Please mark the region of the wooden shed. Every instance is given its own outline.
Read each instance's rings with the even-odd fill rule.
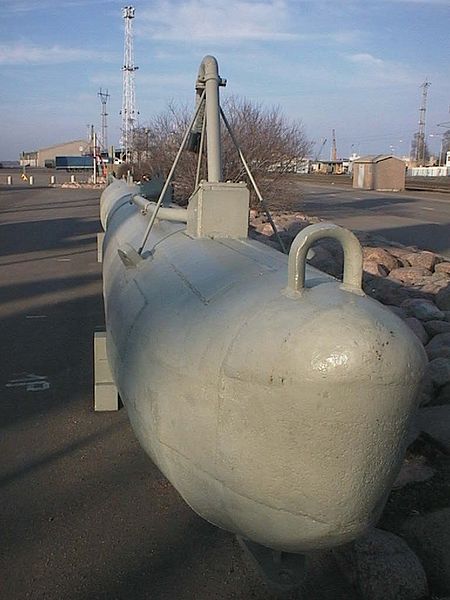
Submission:
[[[353,164],[353,188],[382,191],[403,191],[405,188],[405,179],[406,169],[404,161],[391,155],[384,155],[380,154],[361,157],[355,160]]]

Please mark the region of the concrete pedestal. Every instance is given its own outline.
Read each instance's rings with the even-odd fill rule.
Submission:
[[[114,383],[108,361],[106,351],[106,332],[94,332],[94,411],[117,411],[119,406],[117,389]]]

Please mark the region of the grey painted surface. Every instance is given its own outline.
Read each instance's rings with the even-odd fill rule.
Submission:
[[[188,216],[186,231],[192,237],[227,238],[246,238],[248,229],[249,191],[244,183],[212,183],[202,181],[190,199],[187,212]]]
[[[221,82],[221,78],[219,77],[217,60],[212,56],[207,55],[203,59],[200,66],[196,84],[197,86],[204,86],[206,90],[206,123],[207,145],[207,158],[208,182],[218,182],[222,181],[222,170],[221,147],[220,134],[219,93],[219,86]]]
[[[126,268],[116,252],[127,244],[137,248],[147,221],[125,198],[132,192],[117,181],[102,195],[102,220],[107,226],[104,251],[104,284],[108,356],[120,395],[126,406],[133,428],[147,453],[195,511],[212,523],[264,545],[281,550],[299,552],[341,544],[361,534],[377,518],[399,467],[425,361],[423,349],[406,325],[374,300],[342,289],[341,283],[313,268],[306,267],[306,290],[299,298],[286,295],[288,257],[254,241],[188,237],[183,224],[156,222],[146,246],[153,253],[136,267]]]

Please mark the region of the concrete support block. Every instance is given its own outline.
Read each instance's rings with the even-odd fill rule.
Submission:
[[[54,184],[56,183],[56,179],[55,175],[52,175],[50,178],[50,184]]]
[[[8,185],[12,185],[12,176],[8,176],[7,179],[7,183]]]
[[[34,178],[35,177],[31,176],[29,178],[29,185],[32,185],[30,186],[34,185]]]
[[[235,183],[225,182],[214,183],[202,181],[197,189],[191,197],[188,206],[188,216],[186,232],[189,236],[201,238],[205,237],[216,238],[246,238],[248,233],[249,192],[245,183]]]
[[[107,357],[106,348],[106,332],[94,332],[94,411],[118,411],[118,392],[113,380]]]
[[[102,264],[103,260],[103,242],[105,234],[104,232],[100,232],[102,233],[97,233],[97,262]]]
[[[70,177],[70,181],[71,183],[75,183],[76,182],[76,178],[75,175],[71,175]]]

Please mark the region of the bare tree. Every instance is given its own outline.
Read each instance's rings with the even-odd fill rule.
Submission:
[[[268,108],[245,99],[230,97],[224,104],[224,111],[238,142],[264,197],[269,200],[287,193],[287,186],[284,186],[285,174],[295,170],[296,163],[304,158],[311,151],[311,142],[307,140],[301,121],[290,121],[277,106]],[[170,168],[192,115],[192,108],[177,105],[172,102],[165,111],[155,116],[145,127],[146,135],[138,134],[135,139],[140,143],[135,149],[135,155],[140,157],[140,169],[135,168],[135,175],[139,177],[161,175],[166,176]],[[193,190],[198,156],[190,152],[184,152],[176,172],[174,181],[175,197],[181,203],[186,203]],[[223,171],[225,181],[247,181],[247,176],[229,134],[223,126],[222,131]],[[202,178],[206,178],[206,160],[202,159]]]

